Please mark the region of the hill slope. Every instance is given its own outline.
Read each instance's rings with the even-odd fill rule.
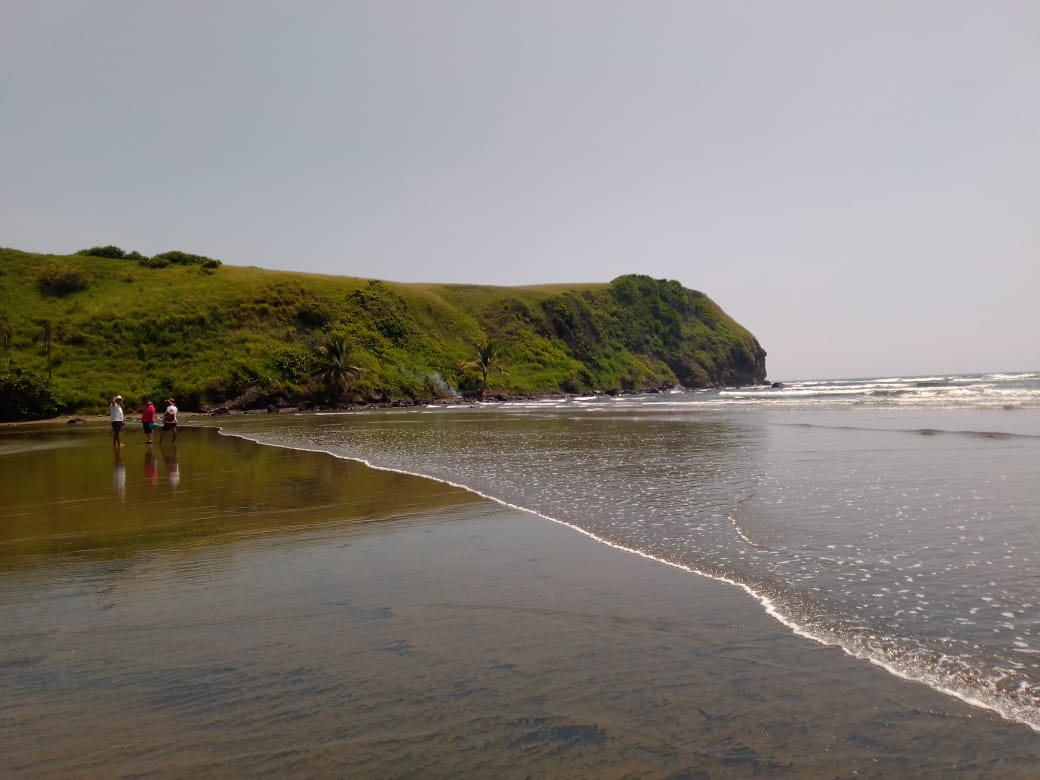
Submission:
[[[412,284],[227,266],[206,258],[175,253],[154,258],[41,255],[0,248],[0,419],[106,410],[109,398],[119,391],[134,410],[144,398],[175,397],[183,409],[198,410],[227,404],[242,407],[305,401],[421,401],[458,394],[478,395],[485,388],[489,394],[519,395],[637,390],[676,385],[699,387],[759,383],[765,380],[765,353],[755,338],[704,295],[673,282],[632,275],[603,284],[530,287]],[[315,372],[331,339],[347,349],[341,362],[356,368],[338,388],[319,381]],[[478,346],[492,349],[478,360]]]

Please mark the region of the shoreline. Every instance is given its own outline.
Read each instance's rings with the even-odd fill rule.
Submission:
[[[464,397],[438,398],[421,401],[410,399],[391,401],[377,401],[325,407],[320,405],[270,407],[251,409],[232,409],[226,406],[218,407],[208,411],[178,411],[179,418],[184,420],[276,414],[296,415],[389,410],[404,410],[413,408],[462,406],[477,407],[481,405],[525,401],[538,401],[588,397],[620,397],[669,392],[672,388],[663,387],[638,391],[593,391],[583,394],[554,393],[550,394],[526,395],[498,394],[479,399]],[[91,422],[109,422],[108,413],[92,414],[69,414],[36,420],[24,420],[0,422],[0,427],[69,424],[83,424]],[[126,424],[139,423],[140,412],[128,412]]]
[[[477,407],[481,405],[583,398],[617,398],[663,394],[686,390],[721,390],[731,386],[716,385],[700,388],[684,388],[679,385],[664,385],[638,390],[598,390],[585,393],[568,393],[520,394],[498,393],[480,398],[464,396],[441,397],[424,400],[404,399],[381,401],[366,401],[344,405],[326,406],[315,404],[278,406],[273,404],[264,408],[242,409],[223,406],[206,411],[188,411],[179,408],[179,417],[185,420],[214,417],[277,414],[310,414],[388,410],[397,410],[428,407],[451,407],[456,406]],[[108,413],[93,414],[65,414],[43,419],[0,422],[0,427],[41,424],[79,424],[96,421],[109,422]],[[765,380],[761,383],[732,386],[733,388],[778,387],[782,384]],[[127,423],[139,422],[140,412],[129,413]]]

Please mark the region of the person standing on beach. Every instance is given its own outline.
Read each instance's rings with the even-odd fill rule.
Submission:
[[[152,444],[152,433],[154,426],[154,422],[156,410],[151,400],[146,400],[145,405],[141,413],[141,421],[143,430],[147,438],[147,444]]]
[[[113,432],[113,444],[114,448],[118,448],[122,446],[121,432],[124,421],[124,413],[122,405],[123,397],[120,395],[116,395],[110,404],[110,415],[111,425]]]
[[[163,416],[163,423],[160,435],[160,445],[162,445],[164,437],[167,431],[172,431],[172,443],[176,443],[177,434],[178,410],[173,399],[169,398],[164,402],[167,404]]]

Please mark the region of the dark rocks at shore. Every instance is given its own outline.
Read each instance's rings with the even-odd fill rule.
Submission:
[[[426,406],[450,406],[463,404],[474,405],[481,403],[509,403],[554,400],[581,397],[609,397],[616,398],[652,394],[663,394],[683,389],[671,383],[657,386],[634,389],[613,388],[576,393],[528,394],[493,393],[481,397],[470,395],[430,398],[426,399],[406,398],[393,399],[386,393],[373,394],[356,402],[327,405],[315,403],[305,399],[294,405],[283,402],[277,404],[271,403],[253,408],[235,408],[229,405],[201,411],[211,416],[268,413],[295,413],[341,411],[358,411],[382,409],[399,409]],[[784,387],[782,383],[756,383],[756,386]]]

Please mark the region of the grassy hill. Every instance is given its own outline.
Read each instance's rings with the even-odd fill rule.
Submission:
[[[756,383],[765,380],[765,354],[755,338],[702,293],[683,288],[679,283],[632,275],[603,284],[514,287],[393,283],[368,279],[272,271],[223,265],[217,260],[176,252],[148,258],[109,247],[84,254],[53,256],[0,248],[0,420],[105,411],[112,395],[122,393],[133,411],[146,396],[157,400],[172,395],[184,410],[203,410],[219,406],[254,408],[272,403],[389,402],[423,401],[460,394],[519,395],[637,390],[676,385],[695,387]],[[331,357],[355,369],[319,375]]]

